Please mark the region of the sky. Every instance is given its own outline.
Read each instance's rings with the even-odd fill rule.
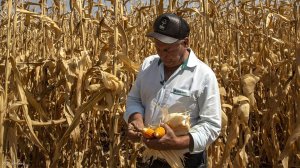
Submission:
[[[150,2],[150,0],[128,0],[130,1],[126,4],[126,8],[129,12],[130,8],[130,4],[135,4],[142,2]],[[110,6],[111,4],[109,0],[93,0],[93,1],[98,3],[100,1],[102,4],[103,2],[105,6]],[[42,0],[13,0],[19,2],[30,2],[37,3]],[[69,6],[70,0],[60,0],[58,1],[64,2],[67,6],[67,11],[70,10],[70,4]],[[53,2],[53,0],[44,0],[47,4],[48,7],[51,7]],[[42,10],[37,6],[32,6],[32,10],[34,9],[35,12],[39,12]],[[163,3],[168,4],[169,0],[164,0],[165,2]],[[96,8],[95,6],[93,10],[97,10],[97,6]],[[2,0],[0,0],[0,5],[1,3],[1,2],[5,0]],[[256,0],[256,2],[258,2],[261,0]],[[182,1],[181,2],[185,0],[178,0],[180,1],[178,2]],[[287,1],[285,0],[278,0],[281,1]],[[236,1],[240,1],[242,0],[238,0]],[[4,1],[8,1],[6,0]]]
[[[41,0],[17,0],[17,2],[30,2],[37,3]],[[45,0],[48,7],[52,6],[53,0]],[[94,0],[94,2],[104,1],[105,5],[111,5],[109,4],[111,3],[106,0]],[[70,5],[69,4],[70,0],[64,0],[64,2],[65,2],[67,6],[67,10],[71,9],[70,8]],[[36,12],[39,12],[40,10],[40,8],[36,6],[33,6],[34,9],[35,7]],[[2,1],[3,0],[0,0],[0,5]]]
[[[129,0],[129,1],[126,5],[127,10],[130,10],[130,4],[133,3],[146,2],[150,2],[150,0]],[[111,4],[109,0],[93,0],[93,1],[98,3],[100,1],[102,4],[103,2],[105,6],[110,6]],[[21,2],[30,2],[37,3],[41,0],[15,0],[20,3]],[[71,9],[70,8],[70,4],[69,6],[70,0],[63,0],[67,6],[67,10]],[[45,3],[46,1],[48,7],[52,6],[53,0],[45,0]],[[40,12],[40,8],[37,6],[32,6],[32,10],[34,7],[35,11],[36,12]],[[164,4],[167,4],[168,0],[163,0],[167,2]],[[95,10],[97,10],[96,6],[94,9]],[[0,0],[0,4],[2,1],[4,0]]]

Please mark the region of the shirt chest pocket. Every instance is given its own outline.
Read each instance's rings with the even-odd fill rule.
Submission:
[[[177,88],[172,88],[170,91],[170,92],[167,103],[168,104],[170,108],[169,109],[170,111],[168,112],[179,112],[190,111],[196,107],[196,100],[194,95],[193,92],[192,92],[188,90]]]

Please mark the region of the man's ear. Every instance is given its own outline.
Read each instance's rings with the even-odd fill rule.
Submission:
[[[188,47],[189,43],[189,38],[187,37],[185,38],[183,43],[185,44],[185,47]]]

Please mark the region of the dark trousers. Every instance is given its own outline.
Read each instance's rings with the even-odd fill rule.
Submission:
[[[196,154],[188,154],[190,153],[185,154],[184,165],[186,166],[183,168],[206,168],[207,166],[207,162],[206,153],[204,150],[203,152]],[[157,160],[153,160],[151,165],[150,164],[149,168],[171,168],[169,164],[165,161],[161,159],[155,159]]]

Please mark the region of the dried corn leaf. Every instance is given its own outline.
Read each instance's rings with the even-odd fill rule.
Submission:
[[[23,105],[28,105],[28,103],[27,102],[17,101],[9,105],[8,110],[8,112],[12,112],[18,108]],[[1,99],[0,101],[1,103]]]
[[[30,140],[36,145],[43,151],[46,158],[47,159],[49,159],[48,153],[50,152],[46,150],[46,149],[42,144],[36,135],[34,131],[32,126],[32,122],[30,117],[28,113],[28,109],[27,105],[23,105],[22,108],[24,115],[25,120],[27,125],[29,129],[30,135]],[[20,98],[22,102],[27,102],[27,100],[26,95],[24,90],[23,85],[20,79],[20,74],[16,66],[16,64],[12,58],[10,56],[10,61],[12,64],[12,69],[14,73],[17,86],[18,91],[18,95]]]
[[[68,138],[72,132],[78,125],[80,121],[81,115],[83,113],[87,112],[92,109],[94,105],[104,97],[105,93],[106,90],[100,90],[99,92],[94,94],[93,97],[90,98],[89,101],[81,106],[80,106],[78,110],[76,110],[76,113],[72,121],[72,122],[68,128],[65,132],[62,137],[58,142],[57,147],[56,145],[55,150],[50,167],[57,167],[57,164],[58,160],[60,157],[62,147],[65,145],[68,139]]]
[[[139,66],[139,65],[135,63],[128,58],[128,55],[125,55],[125,53],[118,53],[117,57],[124,63],[126,67],[127,67],[136,73],[138,72]]]
[[[290,153],[292,149],[292,146],[295,142],[300,136],[300,125],[298,124],[296,128],[293,131],[287,141],[284,149],[282,152],[279,157],[279,160],[282,160],[289,156]]]
[[[33,106],[44,120],[49,120],[49,118],[47,114],[45,112],[41,105],[40,103],[39,105],[39,103],[29,91],[25,91],[25,93],[28,103]]]
[[[222,125],[222,130],[221,133],[222,131],[222,136],[226,136],[226,134],[228,123],[228,118],[225,112],[222,110],[222,123],[221,121]]]
[[[249,99],[247,97],[240,95],[238,96],[233,98],[233,104],[237,105],[241,103],[242,102],[247,101],[245,102],[249,102]]]
[[[232,110],[233,106],[229,104],[222,104],[221,107],[224,108],[230,108],[228,109]]]
[[[242,149],[238,151],[233,162],[233,166],[236,167],[247,167],[248,163],[248,156],[245,150],[245,147],[242,148]]]
[[[4,112],[5,105],[3,104],[5,104],[4,95],[4,90],[2,86],[0,84],[0,103],[1,101],[0,106],[0,112]]]
[[[62,29],[58,26],[56,22],[54,21],[49,17],[45,15],[43,15],[33,12],[23,9],[17,8],[17,10],[16,11],[24,14],[29,15],[33,17],[39,18],[43,21],[51,25],[49,26],[53,29],[54,29],[55,32],[60,35],[62,33],[63,33]]]
[[[270,28],[272,24],[273,17],[273,13],[269,13],[267,16],[266,20],[266,24],[265,22],[267,28]]]
[[[71,125],[74,118],[74,114],[70,106],[66,104],[65,103],[64,109],[63,111],[65,115],[69,126]],[[79,142],[80,135],[80,131],[79,127],[77,127],[70,133],[72,134],[70,134],[74,142],[77,143]]]
[[[179,13],[183,13],[187,12],[196,13],[200,15],[200,13],[198,9],[196,8],[184,8],[177,11]]]
[[[95,92],[99,90],[100,90],[101,86],[102,88],[101,84],[93,84],[89,85],[86,89],[87,90],[90,92]]]
[[[248,124],[250,109],[249,99],[248,101],[244,101],[240,102],[240,104],[237,109],[238,117],[239,117],[239,121],[240,123],[245,125],[246,127]]]
[[[111,74],[104,71],[101,71],[102,79],[102,81],[105,87],[109,89],[117,92],[121,92],[124,86],[124,83],[121,81],[115,76]]]
[[[286,17],[280,14],[276,13],[273,14],[278,17],[287,22],[291,22],[289,21],[291,20]]]
[[[73,8],[75,8],[80,16],[82,15],[82,0],[78,0],[74,1],[73,0],[71,1],[70,2]]]

